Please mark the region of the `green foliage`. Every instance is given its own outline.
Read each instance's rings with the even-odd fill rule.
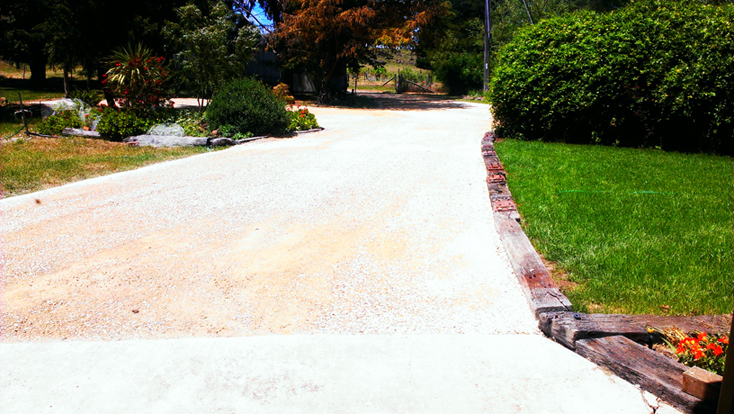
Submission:
[[[281,82],[274,87],[273,88],[273,93],[279,98],[284,101],[289,105],[295,104],[295,99],[291,94],[290,96],[289,88],[287,84]]]
[[[74,110],[67,110],[54,115],[52,115],[44,119],[38,126],[39,133],[46,135],[60,135],[65,128],[81,128],[83,124],[78,115],[78,111]]]
[[[484,31],[485,2],[474,0],[450,0],[451,11],[441,26],[432,33],[419,34],[421,42],[416,49],[418,57],[418,66],[433,69],[436,76],[447,88],[451,94],[466,94],[470,89],[483,89]],[[511,41],[518,30],[532,22],[537,24],[547,18],[578,10],[588,10],[604,12],[618,8],[627,0],[537,0],[524,2],[519,0],[491,0],[491,39],[489,45],[489,69],[492,70],[496,52],[504,45]]]
[[[236,133],[235,129],[236,128],[232,125],[226,124],[228,125],[223,125],[219,127],[219,130],[224,137],[231,137]]]
[[[400,70],[400,75],[406,80],[417,83],[425,82],[426,78],[422,71],[416,70],[409,67],[406,67]]]
[[[483,24],[479,19],[475,18],[463,24],[461,28],[448,33],[438,47],[427,54],[436,78],[442,82],[450,94],[465,94],[471,89],[481,89],[483,80]]]
[[[288,113],[290,117],[290,123],[287,129],[289,131],[303,131],[312,129],[319,128],[315,115],[309,112],[308,108],[294,108],[290,110],[289,109]]]
[[[176,110],[176,117],[173,121],[183,128],[186,136],[197,136],[202,137],[208,135],[208,132],[205,115],[203,112],[196,110]]]
[[[117,108],[105,108],[102,112],[101,118],[97,126],[97,131],[101,134],[117,140],[127,137],[143,134],[160,120],[150,116],[145,116],[142,112],[129,108],[115,109]]]
[[[176,73],[175,80],[178,86],[188,90],[201,100],[210,100],[220,85],[239,76],[254,53],[256,43],[259,38],[257,31],[251,26],[238,21],[237,15],[221,1],[209,3],[209,14],[204,12],[193,3],[176,9],[179,22],[167,22],[163,33],[175,51],[173,62]]]
[[[148,110],[153,107],[163,107],[168,102],[163,89],[163,83],[168,76],[163,64],[164,58],[153,55],[151,49],[144,47],[141,43],[135,46],[124,47],[115,51],[109,59],[109,62],[112,66],[104,76],[102,83],[106,85],[109,91],[119,97],[122,106],[139,110]]]
[[[96,107],[99,103],[102,98],[102,96],[99,90],[89,89],[75,89],[68,93],[68,99],[79,99],[87,105],[91,107]]]
[[[206,111],[206,118],[210,128],[215,129],[227,125],[232,125],[232,133],[245,133],[250,132],[257,134],[282,132],[289,125],[290,119],[285,108],[285,102],[278,98],[272,91],[259,81],[251,78],[243,78],[232,81],[224,86],[213,98]]]
[[[662,2],[653,0],[633,4],[620,10],[600,15],[589,12],[581,12],[550,19],[522,30],[502,51],[492,80],[490,97],[500,136],[628,146],[661,147],[668,150],[705,151],[734,154],[734,96],[731,92],[734,82],[734,5],[708,6],[693,2]]]
[[[210,131],[208,128],[204,112],[197,109],[186,109],[160,108],[153,113],[157,123],[174,123],[182,127],[186,136],[203,137],[208,136]]]
[[[232,136],[232,139],[237,140],[239,140],[249,138],[255,136],[251,133],[249,132],[247,133],[237,133]]]

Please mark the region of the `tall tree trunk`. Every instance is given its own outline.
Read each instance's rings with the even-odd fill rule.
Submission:
[[[47,56],[43,54],[38,54],[33,56],[32,55],[29,65],[31,72],[30,80],[33,84],[40,85],[46,83],[46,72]]]
[[[323,75],[317,100],[320,103],[327,103],[331,101],[334,92],[336,92],[333,87],[332,83],[335,73],[340,66],[340,58],[327,59],[322,67]],[[329,63],[333,61],[333,65]]]

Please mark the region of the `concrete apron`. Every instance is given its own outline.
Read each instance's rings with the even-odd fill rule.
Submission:
[[[66,342],[0,343],[0,413],[123,413],[127,412],[184,413],[236,412],[277,413],[647,413],[653,412],[638,389],[552,341],[537,335],[287,335],[159,340],[128,340],[113,342]]]

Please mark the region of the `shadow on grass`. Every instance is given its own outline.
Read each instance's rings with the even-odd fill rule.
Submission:
[[[28,79],[20,79],[0,77],[0,96],[4,97],[11,103],[17,103],[19,98],[18,94],[20,93],[24,102],[37,101],[41,100],[56,99],[64,96],[63,78],[49,77],[44,84],[38,85],[34,84]],[[87,88],[87,82],[84,80],[75,80],[70,81],[70,89],[83,89]],[[97,82],[91,82],[90,86],[94,88],[98,87]]]

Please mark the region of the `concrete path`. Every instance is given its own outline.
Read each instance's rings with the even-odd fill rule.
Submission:
[[[381,97],[378,110],[313,109],[325,131],[291,139],[273,139],[3,200],[2,341],[0,345],[0,412],[271,412],[611,412],[648,413],[652,410],[639,391],[540,335],[494,230],[479,142],[490,124],[487,106],[407,97]]]

